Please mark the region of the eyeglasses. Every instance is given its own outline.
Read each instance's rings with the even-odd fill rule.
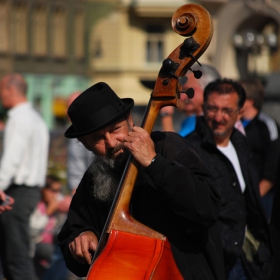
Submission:
[[[62,191],[59,189],[55,189],[50,187],[46,187],[47,190],[49,190],[54,193],[58,193]]]
[[[216,106],[208,105],[204,105],[204,108],[206,112],[209,116],[213,116],[217,114],[219,110],[220,112],[221,110],[222,115],[225,116],[231,117],[240,110],[238,109],[234,110],[230,108],[221,108],[221,109]]]

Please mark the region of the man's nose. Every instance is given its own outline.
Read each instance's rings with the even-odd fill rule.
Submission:
[[[113,135],[108,132],[106,132],[105,135],[105,142],[107,147],[114,148],[116,146],[116,142],[117,142],[115,138],[116,137],[111,136]]]
[[[218,110],[216,114],[215,113],[215,118],[216,122],[221,122],[223,119],[223,115],[224,115],[222,111],[223,110]]]

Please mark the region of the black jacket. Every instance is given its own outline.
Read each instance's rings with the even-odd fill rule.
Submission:
[[[178,267],[185,279],[192,280],[198,279],[219,280],[225,280],[224,272],[221,241],[217,223],[220,207],[220,198],[216,183],[196,153],[186,145],[185,139],[174,133],[164,133],[158,132],[152,134],[158,156],[150,166],[141,169],[136,183],[131,202],[132,215],[138,220],[166,236],[171,244],[174,257]],[[58,237],[63,254],[68,268],[78,276],[85,276],[90,266],[81,264],[75,261],[69,251],[68,244],[83,231],[92,230],[99,238],[105,222],[110,206],[94,199],[90,194],[89,190],[93,183],[90,174],[86,172],[73,198],[70,208],[68,218]]]
[[[236,151],[239,161],[246,186],[244,193],[242,193],[236,173],[233,166],[226,156],[221,152],[217,148],[213,137],[211,131],[205,122],[203,117],[198,117],[195,131],[186,137],[187,142],[196,150],[201,158],[209,169],[211,173],[217,181],[222,201],[222,206],[218,220],[221,232],[226,272],[227,273],[231,270],[239,256],[244,257],[242,248],[244,239],[245,229],[250,230],[256,239],[264,243],[264,251],[260,253],[264,259],[260,261],[260,272],[258,267],[250,269],[257,270],[252,273],[260,274],[251,277],[257,277],[251,279],[270,279],[268,278],[262,278],[262,273],[267,276],[270,271],[271,254],[270,249],[270,242],[268,226],[260,199],[258,184],[258,174],[254,164],[252,163],[250,150],[247,144],[246,137],[237,130],[234,129],[230,139]]]
[[[261,179],[266,179],[272,182],[276,181],[279,156],[280,152],[280,148],[279,127],[275,120],[268,116],[262,112],[261,112],[245,126],[246,137],[249,144],[252,150],[252,158],[258,170]]]

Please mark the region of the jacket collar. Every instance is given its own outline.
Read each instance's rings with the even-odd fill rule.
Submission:
[[[216,147],[216,143],[215,143],[213,135],[204,118],[204,116],[199,116],[201,117],[197,117],[196,128],[196,130],[198,134],[202,141],[202,145],[210,146],[215,147]]]

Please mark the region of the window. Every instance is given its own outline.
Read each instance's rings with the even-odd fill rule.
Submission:
[[[47,54],[47,12],[45,8],[43,7],[38,7],[34,9],[32,27],[33,38],[32,43],[32,49],[35,56],[46,56]]]
[[[162,62],[163,58],[164,47],[163,38],[163,28],[160,26],[149,26],[147,29],[147,33],[146,52],[146,58],[147,62],[151,63],[155,63]]]
[[[84,56],[84,20],[85,20],[83,11],[78,11],[75,13],[74,24],[74,53],[76,58],[78,59],[82,59]]]
[[[51,39],[52,37],[51,43],[52,51],[52,55],[57,58],[65,58],[66,56],[66,13],[64,9],[62,8],[58,8],[58,7],[53,11],[51,19]]]
[[[102,56],[102,44],[101,39],[96,39],[95,41],[94,39],[93,46],[93,57],[96,58],[101,58]]]
[[[0,3],[0,32],[1,36],[0,45],[0,52],[3,53],[7,53],[9,49],[9,38],[8,33],[9,35],[8,24],[8,8],[7,1],[3,0],[1,0]]]
[[[12,7],[11,35],[12,49],[13,50],[15,54],[24,55],[26,55],[28,51],[28,44],[27,23],[27,6],[23,4],[18,4]]]

